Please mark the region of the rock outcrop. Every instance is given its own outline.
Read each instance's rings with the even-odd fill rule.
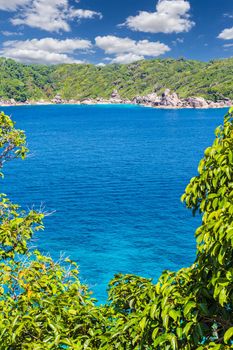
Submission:
[[[61,95],[57,94],[51,101],[44,100],[34,101],[18,102],[13,99],[6,100],[0,99],[0,105],[5,106],[33,104],[80,104],[84,105],[105,104],[133,104],[146,106],[150,107],[165,108],[195,108],[199,109],[210,108],[220,108],[227,107],[233,105],[233,102],[227,98],[222,97],[222,99],[216,102],[209,100],[207,100],[202,97],[196,97],[180,98],[176,93],[172,92],[168,89],[166,89],[161,96],[154,92],[144,96],[135,96],[132,100],[121,98],[121,97],[117,90],[113,91],[109,99],[104,98],[100,97],[96,98],[87,98],[80,100],[66,100],[62,99]]]
[[[169,89],[166,89],[164,93],[162,95],[160,100],[160,104],[161,106],[165,106],[180,107],[182,103],[177,94],[175,93],[173,93],[171,94]]]
[[[119,96],[118,90],[114,90],[111,95],[112,100],[113,99],[117,99],[117,100],[121,99],[120,94]]]
[[[204,98],[198,97],[189,97],[191,98],[184,99],[183,104],[183,105],[187,104],[186,105],[193,108],[209,108],[209,104]]]
[[[197,97],[181,98],[175,93],[171,93],[170,89],[166,89],[163,94],[159,96],[155,93],[149,94],[145,96],[137,96],[132,99],[132,104],[137,104],[154,107],[167,108],[196,108],[200,109],[209,108],[219,108],[231,106],[233,102],[228,99],[221,100],[216,102],[206,100],[202,97]]]
[[[56,104],[60,104],[64,103],[62,99],[60,94],[58,94],[54,97],[55,98],[51,100],[51,102]]]

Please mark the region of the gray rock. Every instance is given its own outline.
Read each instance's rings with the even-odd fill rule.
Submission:
[[[121,99],[121,98],[117,90],[114,90],[111,95],[112,100],[113,99],[117,99],[117,100]]]
[[[52,103],[59,104],[63,103],[63,101],[60,94],[58,94],[54,97],[55,98],[51,100]]]
[[[162,95],[161,101],[161,105],[164,106],[178,107],[182,105],[182,101],[181,101],[176,93],[174,93],[170,94],[170,90],[167,89]]]
[[[204,98],[200,97],[191,97],[184,100],[187,102],[188,106],[189,106],[193,108],[208,108],[209,106],[207,102]]]

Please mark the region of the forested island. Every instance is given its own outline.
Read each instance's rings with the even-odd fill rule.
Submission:
[[[10,59],[0,58],[0,104],[31,103],[81,103],[85,104],[100,103],[132,103],[152,106],[205,108],[212,107],[221,107],[230,105],[233,98],[233,84],[231,76],[233,69],[233,58],[205,62],[183,59],[162,59],[144,60],[129,64],[111,64],[104,66],[85,64],[37,65],[28,65],[16,62]]]

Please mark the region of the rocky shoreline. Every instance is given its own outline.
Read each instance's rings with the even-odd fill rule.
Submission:
[[[233,105],[233,101],[227,98],[223,98],[215,102],[207,100],[202,97],[195,97],[181,98],[175,93],[171,93],[170,89],[166,89],[162,95],[160,96],[155,93],[152,93],[145,96],[137,96],[130,100],[126,99],[122,99],[115,89],[108,100],[100,97],[95,99],[94,98],[90,98],[79,100],[68,100],[62,99],[61,95],[56,95],[53,99],[49,100],[30,101],[20,102],[16,101],[13,99],[8,100],[4,100],[0,99],[0,105],[4,107],[5,106],[11,106],[34,105],[67,104],[84,105],[103,105],[110,104],[133,105],[139,105],[147,107],[159,108],[174,109],[193,108],[197,109],[220,108],[228,107]]]

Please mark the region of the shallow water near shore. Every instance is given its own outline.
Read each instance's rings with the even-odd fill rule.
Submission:
[[[25,162],[18,160],[5,165],[5,179],[1,181],[1,192],[7,193],[11,199],[26,208],[34,206],[38,208],[44,206],[46,211],[55,212],[45,219],[46,230],[37,235],[34,244],[46,253],[58,260],[61,252],[79,263],[81,281],[89,285],[100,302],[105,302],[107,284],[114,274],[119,272],[136,274],[156,280],[164,269],[176,270],[191,264],[195,258],[195,244],[194,233],[200,222],[200,217],[193,218],[191,213],[180,202],[180,198],[191,177],[197,175],[197,167],[205,149],[214,141],[214,129],[223,122],[223,117],[227,109],[194,110],[164,110],[131,106],[102,106],[52,105],[48,106],[26,106],[1,108],[17,122],[17,127],[25,130],[31,155]]]

